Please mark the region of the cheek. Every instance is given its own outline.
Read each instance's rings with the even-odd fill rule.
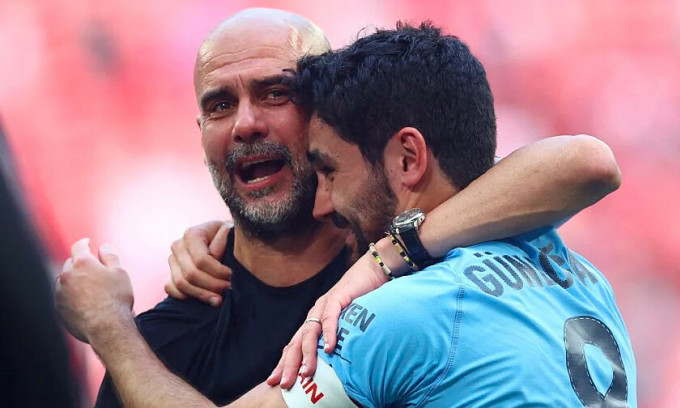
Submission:
[[[284,105],[268,113],[267,121],[271,132],[281,138],[283,142],[290,146],[300,147],[303,154],[307,149],[309,145],[308,140],[308,132],[309,124],[300,111],[293,105]]]
[[[327,184],[327,195],[328,199],[336,212],[346,218],[348,214],[347,201],[345,196],[341,192],[336,189],[334,185],[329,188]]]
[[[201,132],[202,134],[202,142],[206,157],[212,161],[219,161],[225,159],[229,144],[230,139],[227,132],[227,127],[225,124],[221,124],[214,122],[205,124]]]
[[[333,183],[329,186],[331,194],[330,193],[331,200],[337,212],[347,218],[356,218],[358,214],[355,214],[357,209],[355,203],[356,192],[352,188],[352,184],[346,180],[336,177]]]

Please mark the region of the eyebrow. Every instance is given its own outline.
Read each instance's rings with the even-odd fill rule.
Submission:
[[[199,104],[202,110],[206,110],[212,101],[219,99],[231,99],[236,98],[230,88],[226,86],[222,86],[213,90],[208,91],[201,96]],[[280,84],[288,84],[293,74],[285,70],[284,73],[274,75],[255,80],[251,83],[250,88],[257,90]]]
[[[252,87],[255,88],[265,88],[274,85],[283,84],[287,84],[290,80],[292,76],[291,74],[282,73],[275,75],[271,76],[260,79],[254,80]]]
[[[332,162],[332,160],[329,156],[322,152],[317,149],[311,149],[306,151],[306,155],[309,162],[314,166],[318,167],[323,165],[329,162]]]
[[[220,99],[233,99],[234,96],[231,90],[227,86],[223,86],[206,92],[201,96],[199,104],[202,111],[207,110],[210,104],[214,101]]]

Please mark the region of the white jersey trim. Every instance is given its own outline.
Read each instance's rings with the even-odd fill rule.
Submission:
[[[317,359],[317,368],[313,377],[302,378],[300,375],[291,389],[287,390],[282,389],[282,395],[284,400],[289,408],[356,408],[356,406],[347,395],[342,384],[337,375],[330,365],[321,359]]]

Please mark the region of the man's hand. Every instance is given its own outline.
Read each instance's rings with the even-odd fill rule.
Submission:
[[[231,270],[220,262],[225,248],[228,234],[233,224],[220,221],[212,221],[189,228],[182,237],[172,243],[171,247],[172,252],[168,259],[172,276],[164,288],[167,294],[178,299],[193,297],[214,306],[219,306],[222,301],[222,291],[230,286]]]
[[[128,275],[121,267],[118,256],[113,252],[110,246],[104,245],[99,249],[98,259],[90,252],[89,239],[82,239],[74,243],[71,249],[71,257],[65,262],[62,272],[57,280],[56,297],[56,306],[64,324],[69,332],[78,339],[84,342],[90,342],[91,336],[101,330],[105,330],[109,322],[115,318],[132,319],[133,292]]]
[[[324,352],[330,353],[335,349],[337,342],[338,319],[342,310],[350,304],[352,300],[379,287],[387,281],[387,277],[377,264],[370,253],[366,253],[346,272],[339,282],[324,295],[319,298],[308,314],[308,319],[303,323],[289,343],[284,349],[277,365],[267,380],[268,384],[272,386],[280,383],[281,388],[288,389],[293,385],[299,373],[305,377],[310,377],[315,373],[317,362],[317,346],[319,337],[323,332]],[[391,243],[386,237],[377,242],[378,249],[384,260],[395,271],[402,268],[408,268],[407,264],[403,261],[392,247]]]

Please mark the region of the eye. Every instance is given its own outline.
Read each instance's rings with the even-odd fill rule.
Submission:
[[[323,178],[329,181],[333,181],[335,170],[335,169],[329,166],[325,165],[321,166],[317,169],[317,174],[319,178]]]
[[[289,99],[289,94],[288,90],[280,88],[275,88],[268,90],[265,94],[265,98],[268,102],[277,104],[287,102]]]
[[[228,102],[220,101],[222,102],[218,102],[214,105],[212,110],[215,112],[222,112],[228,110],[231,106]]]
[[[328,176],[329,175],[333,173],[334,173],[335,169],[329,166],[323,166],[321,170],[324,174]]]

